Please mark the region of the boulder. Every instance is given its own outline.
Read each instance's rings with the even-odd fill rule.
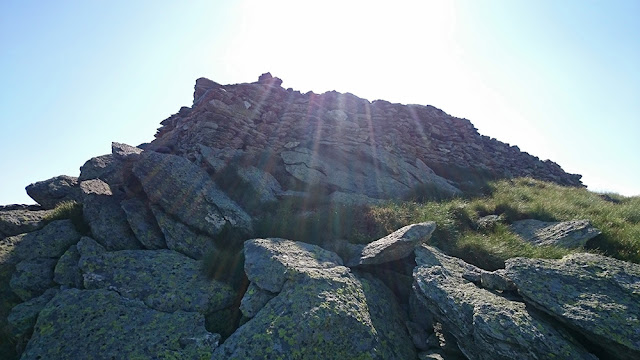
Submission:
[[[121,161],[127,161],[136,159],[137,156],[141,154],[143,150],[137,147],[135,147],[122,143],[112,142],[112,154],[115,159]]]
[[[358,257],[352,259],[347,262],[347,266],[368,265],[381,264],[401,259],[406,257],[413,253],[415,247],[423,243],[429,239],[436,227],[435,222],[423,222],[425,223],[414,224],[406,226],[382,238],[372,242],[363,247]]]
[[[132,231],[143,246],[148,249],[158,249],[167,248],[167,246],[163,233],[159,227],[155,217],[150,208],[142,201],[139,199],[133,198],[131,199],[121,201],[121,206],[125,213],[127,221]]]
[[[533,219],[526,219],[513,222],[511,226],[512,231],[519,235],[522,239],[535,245],[551,245],[569,248],[576,248],[585,246],[586,242],[600,234],[602,232],[591,225],[588,220],[577,220],[561,222],[545,222]]]
[[[92,158],[84,163],[84,165],[80,167],[80,175],[78,179],[80,182],[88,180],[99,179],[109,184],[121,182],[118,175],[120,166],[120,162],[116,160],[112,154],[108,154]]]
[[[7,264],[15,264],[23,260],[33,259],[41,257],[59,257],[72,245],[78,242],[81,236],[75,229],[70,219],[53,221],[41,229],[33,232],[10,237],[0,240],[0,263]]]
[[[267,303],[269,301],[274,298],[277,294],[262,289],[253,283],[250,284],[241,301],[240,308],[243,315],[247,318],[251,318],[255,316],[259,310],[263,308]]]
[[[42,210],[42,208],[37,206],[19,205],[12,206],[0,206],[0,238],[17,235],[37,230],[45,226],[46,224],[45,218],[51,214],[52,210]]]
[[[54,269],[54,277],[53,279],[56,284],[63,285],[68,287],[83,288],[83,279],[82,274],[78,266],[78,263],[80,259],[80,253],[77,248],[77,245],[72,245],[59,259]]]
[[[30,184],[25,188],[28,195],[45,209],[52,209],[61,202],[72,201],[81,202],[82,195],[78,186],[78,178],[64,175],[62,175],[50,179]]]
[[[249,215],[216,186],[205,171],[188,160],[179,156],[147,151],[141,154],[139,159],[133,167],[133,172],[140,182],[151,203],[159,205],[166,212],[178,218],[182,222],[195,228],[211,236],[219,235],[226,227],[245,234],[252,233],[252,221]]]
[[[191,229],[186,225],[162,211],[158,206],[152,206],[152,211],[166,242],[167,248],[184,254],[194,259],[199,260],[203,258],[205,254],[215,250],[213,239],[205,234],[199,233]]]
[[[540,309],[571,328],[581,333],[588,339],[602,348],[613,357],[621,359],[640,359],[640,265],[622,261],[599,255],[582,253],[569,255],[559,260],[530,259],[518,258],[506,260],[506,274],[516,284],[518,291],[524,298],[526,302]]]
[[[40,258],[24,260],[18,263],[12,276],[10,282],[10,287],[15,294],[24,301],[26,301],[43,294],[48,289],[56,285],[53,280],[54,274],[54,269],[58,259],[52,258]]]
[[[46,305],[60,290],[52,287],[39,296],[24,302],[12,308],[7,318],[8,323],[11,329],[11,333],[14,338],[19,339],[29,335],[33,329],[39,313]]]
[[[219,340],[219,335],[206,332],[204,325],[204,317],[198,313],[178,311],[171,314],[151,309],[141,302],[122,297],[115,292],[102,289],[98,290],[87,290],[67,289],[59,292],[40,312],[31,338],[23,354],[21,359],[73,359],[84,358],[107,359],[148,359],[155,358],[178,359],[209,359]]]
[[[464,279],[463,275],[471,265],[465,263],[459,259],[447,256],[435,248],[423,245],[416,250],[416,261],[418,265],[414,271],[414,290],[418,298],[423,302],[445,329],[453,334],[457,340],[459,348],[470,359],[540,359],[553,357],[559,359],[596,359],[579,344],[563,332],[556,330],[553,325],[529,313],[523,303],[510,300],[497,294],[478,287],[473,283]]]
[[[120,202],[111,192],[108,184],[98,179],[83,181],[80,186],[84,194],[83,207],[83,214],[85,219],[88,223],[94,238],[108,250],[141,249],[142,245],[135,236],[128,223],[126,214],[121,207]]]
[[[168,312],[182,311],[199,312],[203,314],[231,306],[235,295],[233,289],[224,283],[207,279],[202,271],[202,263],[172,250],[122,250],[124,251],[103,252],[93,256],[82,256],[79,263],[84,279],[84,286],[88,289],[98,289],[103,288],[117,291],[121,295],[127,298],[142,300],[149,308],[161,311]]]
[[[277,294],[245,324],[233,333],[214,353],[214,359],[255,358],[257,353],[266,358],[291,358],[320,359],[331,358],[412,359],[417,355],[404,325],[402,314],[393,295],[382,283],[366,274],[355,274],[342,265],[338,256],[317,246],[280,239],[255,239],[245,242],[245,269],[250,281],[258,287]]]
[[[248,184],[256,196],[255,200],[260,204],[267,204],[277,202],[277,196],[283,192],[282,188],[279,182],[269,173],[253,166],[246,167],[242,167],[238,168],[237,173],[238,177],[243,181]]]

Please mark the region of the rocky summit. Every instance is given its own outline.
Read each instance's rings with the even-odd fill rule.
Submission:
[[[196,81],[193,104],[165,120],[151,143],[134,146],[113,142],[111,153],[87,160],[77,177],[64,175],[30,184],[25,190],[39,205],[0,206],[0,352],[5,359],[476,359],[640,359],[640,265],[594,254],[576,252],[559,259],[511,258],[503,268],[490,272],[434,247],[431,240],[452,225],[431,219],[390,229],[380,237],[339,237],[330,227],[347,212],[424,197],[439,200],[477,194],[490,180],[529,177],[571,187],[582,187],[580,175],[568,174],[552,161],[543,161],[512,146],[479,134],[469,120],[453,117],[432,106],[394,104],[381,100],[372,101],[335,92],[305,94],[281,87],[283,81],[266,73],[253,83],[222,85],[202,77]],[[519,218],[503,231],[511,231],[529,246],[552,246],[581,249],[601,232],[584,219],[563,222]],[[474,228],[480,235],[506,221],[496,214],[484,214]]]

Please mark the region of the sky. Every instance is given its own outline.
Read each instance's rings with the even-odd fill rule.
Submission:
[[[469,119],[482,134],[519,147],[530,154],[557,162],[566,172],[583,174],[583,183],[594,191],[640,196],[640,1],[547,0],[363,1],[199,1],[64,1],[3,0],[0,4],[0,204],[33,203],[23,188],[29,184],[59,175],[79,176],[79,167],[92,157],[110,153],[112,141],[136,145],[151,141],[161,121],[192,103],[194,80],[203,76],[222,84],[254,82],[265,71],[283,79],[283,87],[318,93],[333,90],[351,93],[369,100],[382,99],[397,103],[431,105],[457,117]]]

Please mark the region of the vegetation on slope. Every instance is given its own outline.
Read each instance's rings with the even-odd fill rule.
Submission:
[[[307,204],[300,202],[290,202],[273,210],[263,217],[258,226],[258,237],[274,236],[318,244],[338,237],[356,243],[365,243],[375,240],[408,224],[425,221],[435,221],[438,226],[430,242],[450,254],[486,269],[491,270],[503,267],[506,259],[519,256],[541,258],[559,258],[572,252],[583,251],[597,252],[624,260],[640,263],[640,197],[628,198],[612,194],[597,194],[582,188],[567,187],[528,178],[489,182],[486,195],[470,198],[443,199],[438,193],[434,195],[435,200],[423,200],[430,198],[429,194],[421,193],[419,197],[422,201],[391,202],[376,206],[331,206],[327,204]],[[589,219],[593,225],[601,230],[602,234],[590,241],[585,249],[570,250],[552,246],[534,246],[525,242],[509,230],[508,224],[514,221],[530,218],[546,221],[562,221],[578,219]],[[500,215],[503,221],[488,229],[477,229],[476,222],[480,217],[491,214]]]

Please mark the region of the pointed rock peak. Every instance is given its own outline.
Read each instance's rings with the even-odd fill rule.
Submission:
[[[273,86],[281,86],[282,82],[282,80],[278,78],[271,75],[272,74],[268,72],[261,75],[258,80],[258,83]]]

